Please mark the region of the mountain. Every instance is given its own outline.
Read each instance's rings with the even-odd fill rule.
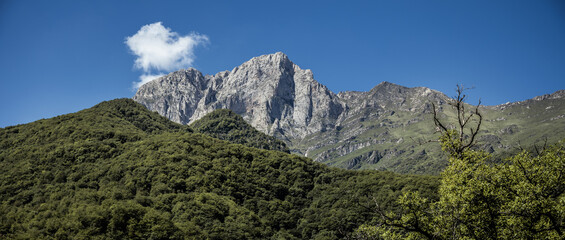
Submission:
[[[284,142],[273,137],[265,134],[257,130],[250,125],[240,116],[228,109],[218,109],[193,122],[190,127],[196,131],[212,137],[252,147],[268,150],[276,150],[289,153],[289,149]]]
[[[434,198],[439,178],[431,176],[400,175],[389,172],[369,171],[354,171],[331,168],[307,158],[278,151],[271,151],[253,148],[210,137],[186,126],[175,123],[149,110],[130,99],[119,99],[101,103],[91,108],[74,113],[0,129],[0,239],[267,239],[341,239],[346,237],[360,225],[371,222],[376,215],[373,201],[378,200],[384,210],[397,210],[396,200],[407,190],[419,190],[422,195]],[[221,122],[241,123],[228,111],[219,111],[202,119],[217,119]],[[229,129],[246,129],[247,127],[234,126]]]
[[[176,122],[183,124],[187,124],[200,118],[216,109],[227,108],[240,115],[254,127],[263,132],[286,140],[302,138],[309,134],[334,127],[334,122],[343,110],[342,104],[337,100],[337,96],[325,87],[313,79],[313,73],[309,70],[303,70],[289,60],[283,52],[254,58],[231,71],[226,71],[213,75],[204,76],[198,71],[192,68],[175,72],[143,85],[132,99]]]
[[[178,123],[187,124],[195,121],[216,109],[231,109],[254,127],[264,133],[285,141],[292,152],[301,154],[328,165],[351,169],[379,169],[405,173],[439,173],[447,163],[439,147],[433,144],[421,145],[420,142],[437,139],[432,118],[432,104],[436,105],[443,117],[453,116],[449,104],[452,99],[440,92],[423,87],[408,88],[384,81],[367,92],[349,91],[336,94],[315,80],[311,71],[302,69],[290,61],[286,55],[280,52],[253,58],[232,70],[205,76],[194,68],[174,72],[154,80],[140,87],[133,99],[150,109]],[[548,140],[554,142],[565,135],[565,121],[563,117],[565,102],[562,91],[550,95],[538,97],[527,101],[496,106],[484,106],[479,109],[484,112],[485,122],[480,141],[482,148],[497,153],[515,151],[519,144],[527,146]]]

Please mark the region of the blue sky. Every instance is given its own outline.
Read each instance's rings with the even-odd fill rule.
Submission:
[[[444,1],[192,1],[19,1],[1,0],[0,6],[0,127],[24,123],[85,109],[105,100],[134,96],[132,85],[144,74],[165,71],[154,68],[143,69],[135,64],[137,57],[126,43],[127,37],[133,36],[145,25],[161,22],[163,27],[178,34],[178,38],[186,36],[203,36],[207,38],[189,49],[193,56],[181,64],[193,66],[207,75],[231,69],[255,56],[282,51],[295,63],[305,69],[312,69],[315,78],[335,92],[350,90],[367,91],[384,80],[409,87],[426,86],[453,96],[456,83],[475,88],[468,91],[471,102],[481,98],[484,104],[491,105],[523,100],[565,88],[565,2],[557,0],[523,1]]]

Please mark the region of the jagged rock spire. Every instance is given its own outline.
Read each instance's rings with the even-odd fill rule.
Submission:
[[[336,120],[343,111],[344,107],[335,94],[315,80],[311,71],[302,69],[290,61],[283,52],[255,57],[230,71],[204,76],[195,69],[190,69],[174,72],[146,84],[140,87],[133,99],[148,107],[151,111],[156,111],[174,121],[185,124],[198,119],[215,109],[228,108],[241,115],[258,130],[285,139],[301,138],[308,134],[328,128],[333,128]]]

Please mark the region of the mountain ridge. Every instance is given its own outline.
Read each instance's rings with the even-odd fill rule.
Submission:
[[[336,94],[316,80],[311,70],[304,70],[295,64],[282,52],[252,58],[229,71],[204,76],[195,69],[177,71],[141,86],[133,99],[150,109],[176,122],[187,124],[216,109],[224,108],[232,110],[259,131],[285,141],[293,152],[307,156],[330,165],[346,168],[371,168],[386,169],[403,173],[438,173],[446,163],[439,149],[426,151],[413,140],[433,136],[435,128],[431,119],[432,107],[436,106],[439,113],[449,116],[451,98],[441,92],[424,87],[407,87],[384,81],[367,91],[344,91]],[[515,105],[525,108],[548,101],[563,101],[563,90],[552,94],[535,97],[540,101],[506,105],[480,106],[486,115],[511,120],[515,126],[519,121],[530,125],[536,123],[514,119],[519,115],[501,117],[499,111]],[[497,136],[484,138],[490,149],[510,149],[511,142]],[[487,125],[492,129],[485,129],[485,134],[507,127],[504,122],[487,120],[492,122]],[[546,137],[532,131],[529,138],[535,136],[529,143],[534,143]],[[550,119],[560,119],[558,114],[554,116],[538,113]],[[559,111],[565,104],[557,103],[553,110]],[[190,75],[183,72],[190,71]]]
[[[332,122],[342,110],[341,104],[337,102],[335,94],[314,79],[311,71],[302,69],[290,61],[286,55],[280,52],[253,58],[232,70],[204,76],[195,69],[180,70],[152,81],[140,87],[133,99],[149,108],[178,123],[187,124],[202,117],[213,110],[221,108],[228,108],[239,114],[254,127],[267,134],[289,139],[301,137],[328,127],[334,127]],[[245,93],[239,89],[247,89]],[[182,93],[192,93],[187,96]]]

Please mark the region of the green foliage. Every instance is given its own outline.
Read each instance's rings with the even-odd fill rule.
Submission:
[[[441,176],[441,181],[438,192],[439,200],[435,201],[422,196],[417,192],[409,192],[400,197],[398,202],[402,207],[401,213],[390,212],[386,214],[379,208],[382,220],[378,225],[364,225],[356,230],[355,235],[360,238],[369,239],[486,239],[564,239],[563,231],[565,216],[565,141],[546,149],[535,156],[525,151],[503,161],[494,161],[491,155],[481,150],[475,150],[475,140],[481,128],[483,117],[477,105],[471,113],[465,109],[463,88],[458,86],[456,99],[449,103],[456,111],[456,123],[457,132],[440,120],[434,107],[434,121],[438,129],[443,133],[439,140],[443,151],[450,155],[449,164]]]
[[[277,150],[289,153],[289,150],[285,143],[273,137],[260,132],[247,123],[241,116],[228,109],[218,109],[213,112],[208,114],[191,124],[191,127],[196,131],[212,137],[252,147],[268,150]]]
[[[452,149],[458,149],[460,142],[455,136],[455,131],[448,131],[441,137],[442,148],[451,154],[449,165],[442,174],[438,201],[432,201],[415,193],[408,193],[399,199],[399,203],[403,208],[401,213],[389,213],[383,216],[384,224],[375,226],[365,225],[357,230],[358,235],[364,238],[413,239],[563,239],[565,212],[565,142],[546,149],[536,157],[525,151],[512,157],[501,163],[493,164],[489,161],[492,157],[484,152],[467,149],[458,153]]]
[[[394,199],[406,191],[419,190],[426,197],[434,198],[438,181],[436,177],[399,175],[387,172],[367,171],[349,171],[330,168],[306,158],[281,152],[257,149],[212,138],[200,133],[193,133],[188,127],[173,123],[127,98],[102,103],[90,109],[28,124],[0,129],[0,238],[5,239],[231,239],[336,239],[346,237],[360,225],[372,223],[376,215],[367,202],[375,199],[384,203],[382,208],[395,212]]]

